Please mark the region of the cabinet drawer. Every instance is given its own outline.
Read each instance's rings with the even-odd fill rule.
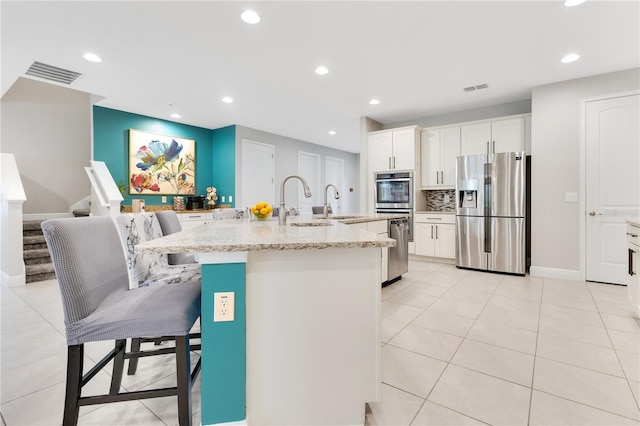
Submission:
[[[194,213],[196,212],[192,213],[185,213],[178,215],[181,217],[181,221],[183,222],[198,221],[202,221],[211,220],[212,218],[211,214],[209,213],[204,212],[200,213]]]
[[[421,213],[417,213],[413,216],[416,223],[447,223],[451,224],[455,223],[455,215],[453,214]]]

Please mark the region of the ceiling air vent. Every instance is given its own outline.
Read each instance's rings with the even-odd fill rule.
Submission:
[[[464,91],[466,92],[470,92],[474,91],[488,88],[488,85],[486,84],[481,84],[479,85],[471,86],[463,88]]]
[[[35,61],[25,73],[29,75],[56,82],[66,84],[70,84],[76,80],[81,75],[80,73],[64,69]]]

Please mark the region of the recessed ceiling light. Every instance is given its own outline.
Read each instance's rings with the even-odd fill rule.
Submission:
[[[227,103],[232,103],[233,101],[233,99],[232,98],[227,96],[227,97],[222,98],[222,102]]]
[[[585,2],[587,0],[565,0],[564,5],[568,7],[571,7],[579,5]]]
[[[324,75],[328,73],[330,71],[324,66],[320,66],[315,69],[315,73],[320,75]]]
[[[256,24],[256,23],[260,22],[260,17],[256,12],[251,10],[248,10],[241,14],[241,19],[245,22],[251,24]]]
[[[102,60],[99,56],[93,53],[87,53],[83,55],[83,58],[89,61],[94,62],[101,62]]]
[[[181,118],[181,115],[176,113],[172,113],[171,116],[173,118],[177,119]]]
[[[381,102],[377,99],[371,99],[369,102],[369,104],[373,105],[377,105]]]
[[[328,132],[330,136],[331,135],[335,135],[336,133],[337,132],[332,130]]]
[[[561,61],[563,63],[568,63],[573,62],[580,58],[580,55],[573,53],[571,53],[562,58]]]

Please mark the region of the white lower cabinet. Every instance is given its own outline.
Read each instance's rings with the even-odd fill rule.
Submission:
[[[430,214],[416,213],[414,231],[415,253],[417,255],[436,257],[451,259],[455,259],[455,215],[451,214]]]
[[[196,211],[192,212],[186,211],[177,215],[180,218],[182,230],[188,229],[200,225],[204,224],[205,222],[213,219],[213,216],[211,212],[198,212]]]
[[[364,222],[349,224],[349,226],[364,230],[370,232],[374,233],[380,238],[386,238],[389,236],[388,229],[388,220],[377,220],[379,221]],[[387,281],[388,277],[388,248],[385,247],[381,249],[381,257],[382,255],[381,264],[381,283]]]

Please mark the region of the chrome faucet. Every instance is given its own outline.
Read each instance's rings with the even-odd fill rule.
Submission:
[[[332,184],[328,184],[325,188],[324,197],[323,218],[326,219],[328,218],[328,207],[327,196],[329,187],[333,187],[335,199],[339,199],[340,197],[339,193],[336,187]]]
[[[305,197],[308,198],[312,195],[310,190],[305,179],[300,176],[296,175],[289,175],[283,179],[281,186],[280,208],[278,212],[279,222],[280,225],[285,225],[286,223],[285,195],[285,184],[289,179],[294,178],[300,180],[303,185],[304,193]]]

